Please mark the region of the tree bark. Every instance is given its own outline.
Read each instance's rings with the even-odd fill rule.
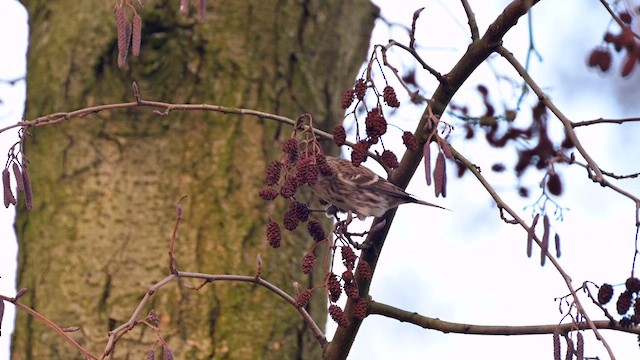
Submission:
[[[30,213],[20,204],[16,225],[19,241],[18,287],[30,289],[21,300],[63,327],[78,326],[82,329],[71,336],[97,356],[103,352],[109,330],[127,321],[149,287],[168,274],[167,250],[175,220],[175,202],[186,194],[176,248],[177,269],[210,273],[254,275],[258,253],[264,261],[262,277],[291,293],[294,280],[304,288],[323,280],[321,271],[310,277],[301,274],[300,260],[312,241],[303,228],[284,234],[281,249],[270,249],[263,232],[270,215],[279,221],[287,204],[281,200],[267,204],[258,197],[267,163],[279,156],[281,142],[290,135],[291,129],[267,120],[205,112],[171,112],[163,118],[142,107],[126,111],[111,111],[29,130],[34,135],[25,141],[36,206]],[[94,105],[133,100],[131,82],[136,80],[143,98],[178,103],[204,103],[250,108],[296,118],[302,112],[312,113],[316,127],[330,130],[343,116],[339,105],[341,90],[351,85],[366,52],[376,10],[368,1],[208,1],[208,12],[202,24],[178,13],[178,1],[144,1],[142,47],[139,58],[129,58],[125,69],[117,69],[117,37],[112,5],[103,2],[61,0],[57,1],[26,1],[31,27],[28,73],[27,119]],[[160,318],[159,329],[177,359],[320,359],[321,349],[294,308],[264,289],[244,283],[212,283],[195,292],[184,287],[200,283],[183,279],[160,289],[143,315],[153,308]],[[60,337],[23,311],[18,313],[12,348],[12,359],[69,359],[82,357]],[[142,358],[157,339],[152,329],[140,324],[119,341],[112,358]],[[322,327],[326,320],[326,302],[317,294],[308,309]]]

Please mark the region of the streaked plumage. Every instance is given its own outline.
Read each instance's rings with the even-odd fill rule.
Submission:
[[[388,210],[406,203],[415,203],[444,209],[443,207],[423,201],[417,199],[364,166],[355,167],[351,161],[327,156],[326,160],[328,165],[333,169],[334,174],[330,176],[319,176],[317,183],[311,188],[317,196],[343,211],[350,211],[358,215],[361,219],[368,216],[380,217]]]

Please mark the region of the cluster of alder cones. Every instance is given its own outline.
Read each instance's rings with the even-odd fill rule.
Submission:
[[[623,317],[619,320],[620,326],[627,327],[636,326],[640,325],[640,301],[639,297],[640,293],[640,279],[634,277],[630,277],[625,282],[625,289],[618,297],[616,304],[617,313]],[[612,299],[614,292],[612,285],[605,283],[599,289],[597,297],[600,304],[605,305]]]
[[[620,70],[620,74],[623,78],[629,76],[640,62],[640,41],[637,34],[633,33],[632,26],[634,18],[629,12],[625,11],[617,13],[622,25],[619,33],[615,34],[610,32],[605,33],[603,39],[606,44],[597,47],[590,52],[587,62],[587,65],[592,68],[596,68],[603,72],[608,72],[612,66],[613,55],[611,48],[617,53],[621,53],[623,58]]]

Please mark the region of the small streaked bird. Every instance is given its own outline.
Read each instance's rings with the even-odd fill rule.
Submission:
[[[320,175],[317,182],[312,188],[313,192],[322,199],[342,211],[355,213],[361,219],[370,216],[381,217],[389,210],[406,203],[413,203],[446,209],[440,206],[417,199],[400,188],[376,174],[371,170],[363,166],[356,167],[349,160],[326,156],[327,163],[333,170],[333,175],[327,176]]]

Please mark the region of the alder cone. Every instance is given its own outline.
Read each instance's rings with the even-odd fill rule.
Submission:
[[[631,306],[632,300],[632,293],[628,291],[626,291],[621,294],[620,295],[617,301],[616,306],[617,311],[619,315],[623,315],[628,312]]]
[[[549,175],[547,182],[547,187],[549,191],[552,195],[558,196],[561,195],[563,189],[562,182],[558,174],[554,172]]]
[[[630,292],[634,293],[640,291],[640,279],[633,277],[631,277],[627,279],[625,283],[626,289]]]

